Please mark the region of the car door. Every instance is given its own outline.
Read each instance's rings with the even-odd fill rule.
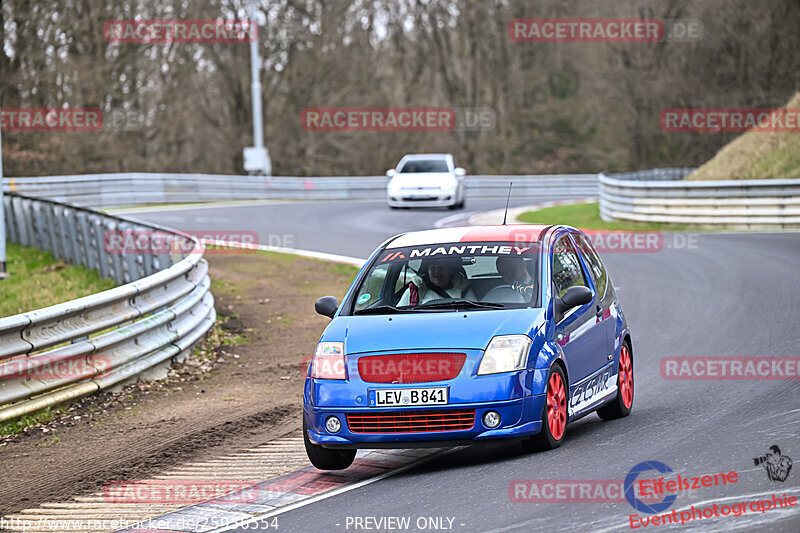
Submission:
[[[612,360],[615,345],[616,325],[616,316],[612,311],[615,301],[614,293],[608,287],[608,275],[600,258],[588,237],[582,234],[573,234],[574,241],[577,245],[578,252],[584,262],[585,269],[588,273],[595,288],[595,298],[593,303],[597,322],[605,340],[603,356],[598,364],[606,364]]]
[[[556,317],[555,340],[562,348],[568,372],[571,392],[581,381],[597,371],[603,366],[602,361],[605,357],[605,342],[604,335],[596,320],[595,300],[590,303],[567,310],[562,317]],[[559,238],[553,249],[552,270],[552,288],[554,296],[562,296],[571,286],[585,286],[597,293],[587,280],[587,276],[570,237],[566,235]]]

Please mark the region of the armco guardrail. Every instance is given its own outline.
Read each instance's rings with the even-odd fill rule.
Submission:
[[[656,171],[648,171],[608,176],[599,174],[600,192],[600,214],[603,219],[608,221],[619,220],[660,222],[737,228],[772,229],[800,227],[800,179],[697,181],[686,181],[682,179],[691,169],[660,169]],[[662,175],[659,179],[647,179],[649,173]]]
[[[387,178],[383,176],[341,177],[276,177],[188,174],[126,173],[122,174],[106,174],[9,178],[5,190],[88,206],[99,207],[127,206],[169,202],[202,202],[226,200],[292,199],[324,200],[329,199],[385,199]],[[466,176],[468,196],[491,198],[505,198],[509,181],[514,181],[514,195],[518,198],[571,198],[596,197],[598,193],[597,178],[592,174],[575,175],[503,176]]]
[[[216,318],[206,262],[202,257],[204,246],[192,236],[165,228],[62,203],[14,194],[3,197],[9,240],[52,251],[56,257],[92,268],[125,284],[107,291],[42,309],[0,319],[0,422],[109,387],[147,371],[172,358],[180,359],[212,326]],[[125,231],[166,233],[182,244],[180,253],[151,255],[115,253],[104,244],[106,231]]]
[[[628,181],[670,181],[683,180],[696,169],[692,168],[659,168],[654,169],[613,174],[612,177],[616,179]]]

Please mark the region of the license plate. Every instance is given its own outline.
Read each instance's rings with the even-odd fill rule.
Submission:
[[[395,389],[369,389],[368,393],[369,407],[400,406],[443,405],[448,403],[448,387],[435,387],[433,388]]]

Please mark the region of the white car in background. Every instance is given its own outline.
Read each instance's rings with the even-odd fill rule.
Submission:
[[[454,166],[452,154],[410,154],[403,157],[395,169],[388,170],[386,174],[390,179],[387,185],[387,200],[390,208],[407,207],[447,207],[453,209],[463,207],[465,202],[465,169]]]

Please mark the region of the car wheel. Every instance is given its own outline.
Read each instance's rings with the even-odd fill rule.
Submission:
[[[604,420],[610,420],[625,417],[629,415],[631,411],[633,402],[634,392],[632,350],[626,340],[621,348],[617,385],[618,391],[616,397],[613,401],[597,410],[599,417]]]
[[[548,374],[545,403],[542,415],[542,429],[538,434],[523,442],[523,446],[530,451],[544,451],[554,449],[560,446],[565,437],[567,420],[567,388],[566,381],[562,368],[557,364],[553,364]]]
[[[305,416],[303,414],[303,435],[305,448],[309,459],[313,466],[321,470],[340,470],[348,468],[353,462],[356,455],[357,450],[353,449],[346,449],[340,450],[324,448],[311,442],[308,437]]]

